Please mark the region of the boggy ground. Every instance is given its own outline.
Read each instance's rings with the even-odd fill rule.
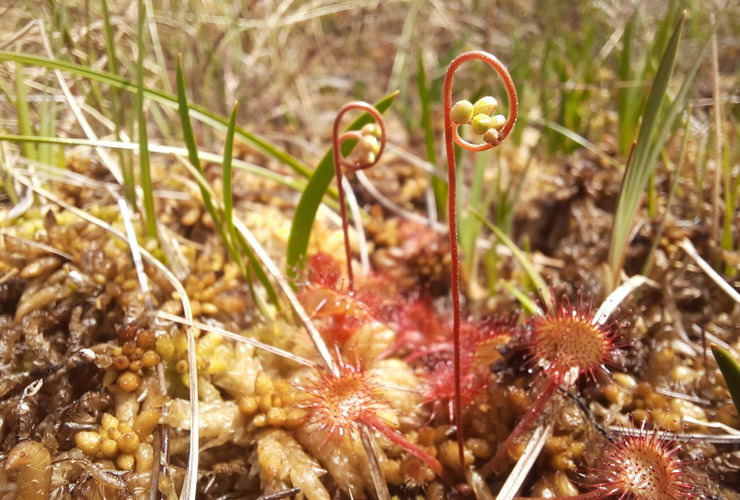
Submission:
[[[47,491],[54,497],[148,496],[153,479],[168,498],[178,490],[187,458],[188,424],[186,339],[183,326],[153,316],[152,310],[182,315],[182,306],[170,285],[149,264],[144,266],[153,290],[143,295],[128,247],[101,228],[50,204],[32,208],[4,232],[2,306],[2,428],[4,457],[26,439],[43,446],[25,460],[53,471]],[[525,490],[529,496],[572,495],[588,485],[608,444],[596,426],[626,428],[646,420],[651,428],[698,435],[680,451],[682,459],[696,461],[687,470],[706,493],[730,499],[737,488],[737,459],[732,439],[739,420],[713,359],[703,353],[707,342],[724,342],[738,348],[733,332],[739,310],[677,246],[683,237],[701,241],[701,231],[671,223],[657,251],[650,284],[633,293],[622,305],[624,346],[611,375],[597,385],[582,383],[577,402],[557,394],[539,421],[554,425]],[[481,486],[460,474],[447,402],[451,395],[445,353],[449,340],[447,235],[385,213],[377,206],[368,227],[375,275],[350,299],[340,280],[341,264],[328,257],[296,280],[302,300],[326,338],[371,389],[375,414],[442,464],[442,477],[397,444],[382,438],[378,440],[381,469],[394,495],[439,497],[446,490],[468,495]],[[251,497],[299,486],[307,497],[375,495],[359,438],[328,439],[311,388],[322,387],[318,373],[297,363],[202,331],[197,341],[201,419],[199,490],[202,497]],[[604,257],[611,216],[609,201],[593,197],[594,183],[602,193],[617,190],[618,174],[584,175],[592,159],[578,153],[569,171],[561,174],[563,188],[525,196],[514,223],[530,236],[535,254],[546,251],[552,265],[541,268],[559,294],[572,296],[583,287],[599,304],[598,267]],[[303,330],[283,311],[271,322],[258,317],[249,291],[196,200],[162,199],[158,205],[159,220],[181,245],[182,282],[197,320],[256,338],[311,360],[317,359]],[[540,372],[522,351],[516,303],[496,296],[470,307],[501,318],[493,323],[471,318],[466,335],[483,337],[474,346],[476,370],[467,395],[465,416],[466,462],[482,468],[537,396]],[[240,174],[237,210],[274,256],[280,259],[290,210],[266,202],[264,211],[254,211],[254,197],[264,202],[274,185]],[[118,226],[121,216],[108,194],[53,182],[54,195]],[[341,234],[318,222],[311,251],[341,256]],[[654,229],[644,223],[629,253],[626,268],[639,265]],[[6,466],[1,473],[4,495],[12,499],[24,468]],[[175,167],[156,167],[158,185],[174,188]],[[90,175],[96,162],[70,156],[68,168]],[[517,279],[517,263],[504,257],[501,278]],[[541,220],[552,204],[561,206],[546,235]],[[509,452],[513,460],[523,451],[523,441]],[[499,483],[494,474],[486,479],[494,493]]]

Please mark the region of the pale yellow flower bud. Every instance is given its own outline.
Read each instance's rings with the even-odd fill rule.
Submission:
[[[475,104],[473,110],[474,115],[483,114],[491,116],[496,109],[498,105],[497,101],[494,97],[490,96],[485,96],[478,100]]]
[[[491,123],[492,128],[494,128],[499,131],[503,128],[506,122],[506,117],[503,115],[495,115],[492,119],[492,125]]]
[[[478,135],[482,135],[486,133],[491,127],[492,121],[490,116],[483,114],[479,114],[474,116],[471,126],[474,133]]]
[[[376,123],[371,123],[364,125],[361,129],[361,134],[364,136],[372,136],[379,137],[381,134],[381,130],[380,126]]]
[[[380,144],[378,140],[375,136],[370,135],[366,135],[361,138],[360,146],[363,150],[377,154],[380,150]]]
[[[450,116],[453,123],[460,125],[469,123],[473,116],[473,105],[469,101],[465,100],[461,100],[456,103],[452,108],[450,112]]]
[[[499,141],[499,133],[495,128],[491,128],[483,134],[483,140],[487,143],[493,145],[497,145]]]

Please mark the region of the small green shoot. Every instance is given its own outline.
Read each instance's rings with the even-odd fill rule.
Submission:
[[[15,80],[16,82],[16,95],[15,102],[17,113],[18,128],[21,134],[26,135],[34,135],[32,128],[30,116],[30,111],[28,102],[26,85],[24,79],[24,68],[22,64],[16,64]],[[38,156],[36,148],[33,144],[28,143],[24,143],[21,147],[23,155],[30,160],[37,160]]]
[[[642,80],[647,60],[644,53],[637,55],[633,50],[634,33],[639,19],[639,9],[635,9],[626,24],[622,38],[622,50],[618,55],[618,61],[617,74],[622,83],[617,95],[617,107],[619,119],[618,126],[618,146],[620,154],[624,156],[628,155],[631,145],[635,138],[635,132],[639,126],[639,117],[644,105],[647,92],[642,85],[637,83]]]
[[[222,194],[224,219],[229,237],[233,245],[237,240],[237,232],[234,226],[233,219],[233,203],[232,180],[232,167],[233,145],[234,133],[238,108],[238,101],[234,103],[225,140],[222,182],[223,190]],[[244,264],[240,259],[236,262],[245,274]]]
[[[53,95],[49,91],[51,87],[47,81],[44,87],[43,98],[40,105],[39,114],[39,134],[43,136],[50,136],[55,133],[56,125],[56,106]],[[38,144],[38,156],[39,162],[50,165],[55,164],[55,156],[56,147],[50,144]]]
[[[724,117],[720,84],[718,46],[716,32],[712,37],[712,50],[711,50],[714,102],[713,110],[714,126],[715,160],[714,179],[712,193],[712,233],[713,242],[725,251],[733,251],[733,229],[735,210],[737,203],[738,189],[738,175],[733,183],[729,153],[729,149],[725,144]],[[724,211],[721,238],[717,234],[719,227],[719,213],[724,203]],[[726,273],[731,277],[736,275],[737,271],[733,266],[726,265]],[[720,183],[724,197],[720,203]]]
[[[711,345],[712,352],[724,377],[734,403],[740,414],[740,363],[726,350],[716,345]]]
[[[534,124],[539,124],[556,133],[560,134],[596,155],[605,163],[622,170],[622,164],[611,156],[605,153],[595,144],[591,142],[579,134],[553,121],[543,118],[531,118],[530,122]]]
[[[149,151],[148,146],[148,136],[146,122],[146,114],[144,110],[143,62],[144,58],[144,35],[143,31],[145,14],[143,0],[138,0],[138,25],[137,38],[138,48],[137,71],[137,112],[140,152],[139,156],[140,166],[140,176],[142,188],[147,232],[151,238],[157,238],[157,228],[154,204]],[[135,186],[127,187],[125,192],[135,191]],[[135,207],[135,194],[133,207]]]
[[[501,241],[512,253],[514,257],[520,264],[529,278],[532,282],[543,301],[544,307],[550,307],[551,301],[549,288],[543,277],[538,273],[525,253],[517,247],[515,243],[499,228],[488,220],[485,215],[470,206],[468,210],[477,217],[493,232],[497,239]]]
[[[476,246],[482,225],[479,219],[468,213],[460,214],[459,231],[459,236],[461,251],[464,261],[464,268],[471,283],[475,283],[478,269],[478,254]],[[491,151],[485,151],[475,157],[475,168],[468,198],[468,204],[481,212],[486,212],[495,191],[488,189],[488,195],[484,196],[484,189],[485,184],[484,177],[485,171],[493,155]]]
[[[233,147],[234,137],[238,107],[238,100],[234,105],[230,118],[225,140],[223,159],[222,188],[223,214],[229,240],[229,244],[233,247],[239,244],[251,263],[257,263],[256,257],[244,238],[239,233],[234,225],[232,179]],[[238,258],[236,262],[245,278],[256,305],[265,319],[272,316],[259,295],[254,288],[253,281],[250,277],[250,270],[245,265],[242,259]],[[279,305],[276,292],[271,292],[267,288],[270,299],[274,304]],[[259,280],[267,282],[266,274]],[[256,273],[259,273],[260,267],[255,265]]]
[[[688,141],[690,120],[687,113],[685,119],[684,134],[681,149],[679,155],[679,161],[674,171],[669,192],[665,204],[664,213],[656,233],[645,263],[642,270],[643,276],[648,276],[653,266],[655,253],[664,232],[670,209],[675,198],[676,189],[680,178],[686,156]],[[664,155],[664,162],[667,166],[669,163],[667,155]]]
[[[185,90],[185,83],[182,68],[182,57],[178,58],[176,76],[180,118],[185,142],[187,146],[189,159],[201,179],[205,179],[204,172],[199,159],[197,146],[195,141],[189,114],[189,107]],[[222,241],[233,260],[238,263],[241,258],[234,243],[227,236],[223,226],[223,216],[218,213],[211,197],[210,191],[200,184],[201,192],[206,209],[211,217]],[[251,250],[246,253],[255,270],[257,277],[263,285],[274,305],[279,308],[277,293]],[[245,241],[241,248],[249,248]],[[235,123],[231,125],[235,130]],[[260,299],[254,298],[258,303]]]
[[[510,293],[521,303],[522,309],[528,313],[533,315],[538,314],[538,309],[537,305],[534,300],[525,293],[517,288],[513,284],[508,281],[504,280],[500,280],[500,282],[505,289]]]
[[[104,27],[104,31],[106,36],[106,47],[107,67],[110,73],[118,76],[120,65],[116,54],[115,41],[115,34],[110,21],[110,17],[108,9],[108,0],[102,0],[101,4]],[[133,165],[131,159],[131,155],[121,150],[117,151],[122,174],[124,187],[124,195],[132,207],[136,207],[136,197]],[[125,122],[123,108],[123,97],[121,89],[113,87],[110,90],[110,104],[116,139],[120,142],[122,126]]]

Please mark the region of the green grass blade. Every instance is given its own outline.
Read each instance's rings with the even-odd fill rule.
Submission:
[[[137,92],[137,87],[136,83],[117,75],[76,64],[58,60],[52,60],[38,56],[4,51],[0,51],[0,61],[12,61],[18,63],[56,69],[76,75],[94,81],[100,82],[128,92]],[[272,157],[291,168],[296,173],[307,178],[312,175],[312,170],[297,159],[264,139],[237,126],[235,130],[235,136],[268,156]],[[191,116],[205,124],[223,131],[227,129],[227,119],[202,106],[190,103],[188,107]],[[171,94],[146,87],[144,91],[145,98],[174,109],[178,109],[178,97]],[[331,189],[330,194],[336,200],[336,190]]]
[[[534,285],[543,300],[543,304],[549,308],[550,304],[550,296],[549,289],[544,279],[536,270],[524,252],[522,252],[510,238],[499,228],[493,224],[481,213],[474,208],[470,207],[467,209],[478,218],[482,223],[486,225],[503,244],[508,247],[514,257],[520,264]]]
[[[181,120],[181,124],[190,162],[199,174],[199,184],[205,207],[213,219],[215,228],[233,260],[238,263],[242,260],[236,248],[235,243],[227,236],[223,226],[223,217],[216,210],[209,190],[200,181],[205,182],[205,176],[200,162],[190,119],[189,108],[185,88],[185,82],[182,67],[182,59],[179,55],[176,70],[176,82],[179,105],[178,109]],[[243,247],[247,248],[246,254],[255,269],[255,273],[267,291],[275,306],[279,308],[277,293],[248,245],[244,244]],[[234,124],[229,125],[235,130],[235,117]],[[259,302],[259,297],[255,296],[255,301]]]
[[[661,106],[663,102],[670,79],[672,75],[678,53],[679,45],[681,38],[683,24],[685,20],[685,16],[681,16],[665,51],[653,83],[651,92],[648,101],[637,141],[638,147],[635,152],[635,163],[641,165],[645,163],[645,158],[649,153],[649,144],[655,130],[655,122],[658,120]],[[641,143],[645,146],[640,147]]]
[[[539,314],[537,306],[534,300],[533,300],[526,294],[520,290],[516,288],[513,284],[505,280],[500,280],[500,282],[504,288],[505,288],[519,301],[521,305],[523,310],[530,314],[535,315]]]
[[[686,76],[682,85],[665,114],[659,117],[660,107],[668,85],[678,50],[682,27],[685,17],[685,13],[678,21],[657,73],[645,112],[636,147],[628,162],[614,220],[608,261],[611,269],[614,287],[619,276],[628,243],[627,239],[641,197],[659,155],[678,115],[683,108],[683,104],[700,66],[703,58],[709,46],[711,35],[716,29],[716,25],[712,27],[706,35],[706,39]]]
[[[240,232],[238,235],[238,242],[242,250],[250,262],[251,268],[259,281],[264,287],[270,301],[278,310],[282,309],[277,292],[268,277],[261,262],[257,257],[254,251]],[[266,309],[262,303],[261,299],[256,293],[248,276],[246,276],[250,289],[253,294],[255,302],[263,315],[269,319],[274,319],[272,314]]]
[[[673,173],[671,183],[663,211],[664,214],[657,229],[655,236],[646,260],[641,272],[642,275],[649,276],[651,270],[654,263],[654,257],[659,244],[665,230],[666,224],[670,210],[674,201],[678,182],[681,178],[681,174],[686,156],[691,121],[689,118],[690,110],[685,117],[685,121],[683,135],[684,135],[678,159],[678,163]],[[669,161],[665,153],[664,164],[668,165]]]
[[[107,0],[101,0],[101,6],[104,25],[104,29],[106,37],[106,46],[107,64],[112,74],[119,74],[119,63],[116,54],[115,47],[114,32],[110,20]]]
[[[652,140],[655,133],[656,123],[669,81],[673,71],[680,41],[682,28],[685,16],[682,16],[678,22],[664,55],[653,84],[640,130],[636,148],[630,157],[624,177],[613,225],[609,256],[609,260],[615,287],[622,265],[628,236],[638,204],[651,173],[655,167],[654,163],[649,162],[651,147],[655,144]]]
[[[637,107],[634,97],[634,87],[624,87],[619,89],[617,96],[617,108],[619,120],[618,127],[618,143],[620,153],[624,155],[628,152],[633,140],[632,131],[631,111]],[[617,72],[618,76],[622,83],[633,81],[633,70],[632,72],[633,58],[632,48],[633,40],[633,34],[639,10],[635,10],[626,23],[622,38],[622,50],[619,56],[619,63]]]
[[[178,105],[178,110],[180,118],[184,141],[188,151],[188,159],[197,172],[200,178],[205,179],[204,172],[199,158],[197,145],[195,140],[189,113],[189,107],[186,94],[184,76],[182,68],[182,58],[180,54],[178,58],[176,72],[176,82]],[[227,247],[232,257],[236,262],[240,259],[233,246],[229,244],[229,240],[224,232],[221,215],[216,212],[210,192],[205,186],[199,183],[201,193],[206,209],[211,216],[222,240]]]
[[[472,281],[476,280],[478,263],[478,254],[476,250],[476,243],[480,234],[482,224],[480,220],[470,214],[466,213],[460,216],[460,222],[458,231],[459,235],[460,247],[466,272]],[[491,160],[492,155],[492,151],[486,151],[478,154],[475,159],[475,167],[472,181],[470,184],[469,205],[482,213],[487,210],[489,200],[485,200],[483,195],[485,183],[484,180],[485,171]],[[488,192],[495,192],[493,189]]]
[[[238,100],[234,105],[230,119],[225,140],[223,160],[222,184],[223,188],[222,197],[224,209],[224,218],[228,234],[232,244],[236,244],[237,238],[237,233],[233,223],[233,203],[232,180],[232,166],[233,144],[234,132],[236,121],[236,116],[238,109]],[[240,258],[237,262],[241,269],[244,267],[243,263]]]
[[[639,117],[644,105],[647,91],[644,87],[635,85],[643,78],[647,58],[644,53],[639,56],[633,51],[634,32],[639,18],[640,9],[635,9],[627,23],[622,37],[623,41],[623,49],[619,55],[618,77],[623,83],[634,82],[630,85],[620,88],[617,95],[617,108],[619,120],[618,127],[618,138],[619,152],[623,155],[627,155],[635,138],[635,132],[639,125]],[[656,38],[655,45],[660,42]],[[663,24],[668,26],[668,21]]]
[[[106,47],[107,65],[109,72],[118,76],[120,65],[116,53],[115,38],[115,34],[111,24],[107,0],[102,0],[101,5],[106,41]],[[131,188],[134,184],[134,175],[131,155],[119,150],[118,157],[124,184],[124,195],[134,207],[136,198],[135,191]],[[115,136],[117,140],[121,141],[121,131],[125,121],[123,111],[124,107],[122,103],[123,97],[121,89],[113,87],[110,88],[110,107],[115,129]]]
[[[738,412],[740,412],[740,363],[726,350],[713,344],[711,347],[713,354],[724,377],[733,400]]]
[[[198,155],[198,151],[190,119],[189,108],[185,87],[185,82],[182,67],[182,55],[179,55],[177,60],[176,77],[176,83],[178,107],[183,135],[188,151],[188,157],[190,162],[202,177],[204,173]],[[207,201],[210,203],[210,196]]]
[[[140,150],[140,176],[142,188],[147,232],[150,237],[157,238],[157,229],[153,195],[153,187],[151,175],[150,157],[148,147],[148,137],[144,104],[143,80],[144,40],[143,30],[145,14],[143,0],[138,0],[138,22],[137,41],[138,47],[137,70],[137,112]],[[134,193],[132,207],[136,207],[135,186],[131,186],[130,190]],[[125,190],[128,194],[128,185]]]
[[[114,149],[118,151],[138,151],[139,147],[137,143],[101,140],[93,140],[77,138],[47,137],[0,134],[0,141],[28,142],[42,144],[51,144],[65,146],[79,146],[102,147]],[[305,189],[306,183],[275,172],[266,168],[243,161],[231,159],[233,167],[273,181],[288,188],[301,192]],[[150,153],[187,157],[189,153],[187,149],[153,144],[149,144]],[[220,155],[201,151],[197,151],[200,160],[223,165],[224,158]],[[333,209],[338,210],[338,204],[331,199],[324,202]]]
[[[530,119],[530,123],[538,124],[550,130],[567,138],[595,154],[596,155],[607,164],[619,169],[622,170],[623,168],[619,161],[605,153],[596,145],[577,133],[560,124],[545,118],[536,118]]]
[[[148,235],[153,238],[157,238],[157,234],[156,217],[154,205],[153,188],[151,173],[150,158],[148,146],[148,136],[146,122],[146,114],[143,109],[139,109],[138,117],[139,123],[140,165],[140,175],[143,194],[143,201],[146,220],[146,226]]]
[[[15,81],[16,79],[16,97],[15,102],[17,113],[17,119],[19,132],[23,135],[33,135],[33,133],[30,116],[30,109],[28,104],[27,93],[24,77],[23,64],[16,64]],[[36,148],[33,144],[28,143],[24,143],[21,147],[23,155],[30,160],[38,160],[38,156]]]
[[[417,85],[421,106],[422,115],[421,118],[421,126],[424,130],[425,146],[427,161],[436,167],[437,165],[437,159],[435,141],[435,134],[432,126],[431,113],[431,103],[430,90],[426,80],[426,74],[422,55],[420,51],[417,58]],[[431,184],[434,195],[438,217],[445,219],[444,214],[446,214],[447,186],[446,182],[441,177],[435,176],[431,176]]]
[[[303,264],[302,260],[306,254],[311,231],[315,217],[322,200],[334,176],[333,153],[331,147],[323,157],[313,174],[297,205],[290,232],[287,250],[287,272],[289,276],[294,276],[296,267]],[[364,125],[372,122],[372,116],[365,112],[349,126],[347,130],[358,130]],[[395,92],[375,104],[376,109],[382,113],[387,110],[399,94]],[[352,141],[347,140],[342,145],[342,151],[346,156],[354,145]]]
[[[45,136],[50,136],[55,134],[56,128],[56,106],[53,97],[49,92],[48,82],[44,86],[43,100],[40,105],[39,116],[39,134]],[[41,163],[52,164],[55,157],[55,146],[48,144],[38,144],[38,159]]]
[[[223,160],[223,172],[222,176],[223,190],[222,197],[224,218],[228,236],[232,246],[240,245],[243,251],[250,261],[260,282],[270,284],[265,272],[260,276],[261,267],[254,254],[244,238],[237,232],[233,220],[233,203],[232,180],[233,146],[238,106],[238,100],[234,105],[230,118],[225,140]],[[245,277],[255,302],[263,317],[270,318],[271,314],[259,295],[253,287],[249,272],[242,259],[237,259],[237,264]],[[278,294],[272,286],[265,287],[269,298],[273,304],[279,305]]]

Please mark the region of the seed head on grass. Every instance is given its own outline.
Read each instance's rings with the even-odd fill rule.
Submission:
[[[658,428],[652,431],[646,430],[644,420],[637,435],[630,435],[612,442],[589,474],[596,479],[595,488],[606,496],[627,500],[675,500],[691,498],[703,498],[704,494],[694,478],[688,473],[688,468],[695,460],[681,460],[678,455],[684,445],[677,442],[677,437],[667,438],[666,433],[659,433]]]

